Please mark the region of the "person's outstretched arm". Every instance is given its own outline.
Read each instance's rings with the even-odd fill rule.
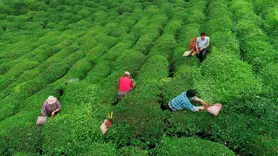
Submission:
[[[201,99],[197,97],[195,97],[194,100],[195,101],[200,103],[205,106],[208,106],[208,104],[204,101]]]
[[[51,119],[55,114],[55,113],[61,110],[61,105],[59,101],[57,100],[55,104],[57,105],[57,109],[51,113]]]

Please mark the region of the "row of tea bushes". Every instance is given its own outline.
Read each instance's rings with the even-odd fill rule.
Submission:
[[[173,16],[174,20],[180,21],[181,28],[177,31],[173,31],[173,33],[182,35],[180,36],[176,35],[177,43],[176,49],[174,51],[172,59],[172,63],[175,71],[172,80],[166,84],[164,96],[164,103],[168,103],[170,99],[178,95],[182,92],[193,87],[194,82],[196,77],[201,74],[198,68],[198,60],[194,57],[182,57],[183,53],[188,47],[190,39],[199,35],[200,31],[201,23],[197,23],[205,19],[204,10],[205,12],[205,5],[206,5],[205,1],[191,1],[188,5],[188,9],[176,9],[179,16]],[[192,23],[193,19],[199,19]],[[192,9],[196,10],[192,13]]]
[[[235,153],[223,145],[213,142],[196,138],[183,138],[185,137],[178,138],[172,137],[174,138],[164,137],[161,142],[154,150],[154,155],[167,155],[171,156],[178,155],[184,155],[188,156],[193,155],[218,155],[235,156]]]
[[[160,34],[163,28],[163,27],[167,21],[167,17],[165,15],[161,14],[162,15],[158,15],[154,16],[149,20],[150,24],[143,26],[145,27],[141,29],[141,33],[142,32],[140,37],[133,48],[135,50],[136,50],[140,51],[146,55],[148,54],[150,49],[153,45],[153,42],[162,34]]]
[[[269,38],[269,39],[265,42],[261,42],[262,45],[268,45],[270,44],[266,43],[271,41],[271,43],[273,47],[276,52],[275,54],[277,53],[278,43],[277,35],[278,26],[277,28],[278,23],[278,19],[277,18],[278,14],[277,10],[278,6],[275,0],[267,1],[267,2],[263,0],[255,0],[257,1],[253,1],[253,5],[257,14],[261,16],[264,21],[263,29],[268,34]],[[274,62],[271,62],[263,67],[258,74],[259,74],[262,79],[265,86],[266,87],[264,87],[269,96],[269,97],[276,97],[277,95],[275,90],[277,90],[277,85],[275,82],[278,76],[275,71],[277,71],[278,69],[276,62],[277,62],[277,57]],[[277,97],[276,99],[274,98],[273,101],[277,101]]]
[[[263,122],[255,115],[262,116],[262,111],[271,111],[276,108],[274,106],[269,100],[264,100],[262,98],[256,99],[255,95],[261,94],[262,85],[252,71],[251,66],[239,59],[235,53],[240,51],[239,49],[235,52],[228,54],[222,52],[225,46],[220,43],[214,43],[213,45],[212,52],[207,60],[203,63],[201,68],[202,76],[206,77],[206,80],[198,81],[197,86],[205,97],[207,99],[211,98],[212,102],[220,102],[224,105],[224,109],[218,121],[214,123],[211,122],[210,126],[212,131],[207,133],[213,138],[219,141],[219,142],[227,144],[230,148],[248,153],[250,151],[254,154],[258,154],[268,152],[272,154],[275,149],[270,148],[258,153],[257,146],[264,141],[256,141],[258,138],[257,134],[261,132],[257,127],[260,126],[262,131],[269,129],[269,126],[262,126]],[[209,7],[215,8],[208,13],[210,14],[212,19],[217,19],[219,18],[213,16],[214,12],[222,10],[220,14],[224,14],[227,10],[226,2],[220,0],[218,1],[211,1]],[[271,121],[275,115],[271,116],[263,115],[263,118],[270,120],[268,124],[272,126],[278,125],[277,123]],[[234,44],[234,48],[227,51],[236,50],[235,42],[232,41],[225,43],[229,45]],[[243,125],[244,122],[252,123],[246,127],[237,126],[239,125]],[[235,126],[231,125],[224,127],[233,120]],[[253,102],[260,99],[263,101],[257,103]],[[226,31],[226,36],[233,34]],[[262,134],[266,138],[268,138],[268,134]],[[257,107],[255,112],[253,112],[255,107]],[[270,107],[269,109],[265,109],[265,107]],[[270,134],[275,135],[273,131]],[[220,6],[220,10],[216,8]],[[249,145],[245,143],[249,141]],[[220,33],[225,34],[225,31]],[[208,96],[205,94],[211,94]],[[221,21],[220,17],[219,21]]]
[[[13,68],[9,69],[5,75],[7,76],[13,73],[13,75],[17,75],[13,77],[15,78],[10,77],[8,80],[8,83],[4,83],[7,88],[8,86],[16,83],[17,81],[19,84],[19,79],[25,76],[21,75],[28,71],[32,71],[34,68],[34,71],[42,71],[44,67],[40,64],[38,63],[41,63],[49,58],[56,53],[57,53],[62,49],[60,44],[60,46],[58,46],[50,47],[46,45],[45,46],[41,46],[38,48],[18,58],[14,61],[11,61],[4,63],[2,67],[7,66],[5,65],[10,65],[10,68],[17,60],[18,62]],[[39,64],[29,66],[26,68],[24,64],[26,64],[26,60],[31,60],[27,62],[36,62]],[[28,76],[28,79],[32,78],[29,74]],[[56,54],[56,59],[58,59],[58,57]],[[64,53],[68,51],[71,52],[68,50],[66,51],[64,51]],[[63,53],[61,50],[61,54]],[[17,68],[15,71],[15,67]],[[42,64],[46,64],[46,61],[45,63]],[[35,72],[34,72],[34,73],[38,74]],[[5,77],[4,74],[3,77]]]
[[[31,61],[25,60],[27,61],[23,61],[17,64],[10,69],[5,75],[1,75],[0,78],[0,89],[3,90],[5,88],[12,82],[21,74],[25,71],[33,68],[39,65],[39,62],[35,61]]]
[[[221,42],[216,42],[212,43],[212,51],[207,60],[203,63],[201,68],[203,77],[206,77],[206,80],[201,80],[199,87],[205,88],[207,96],[209,102],[227,102],[231,100],[231,98],[236,97],[241,94],[247,91],[246,95],[251,95],[260,91],[260,85],[253,74],[249,65],[243,62],[238,58],[239,48],[238,43],[236,39],[234,34],[229,30],[225,30],[220,28],[221,22],[224,19],[231,21],[231,19],[228,15],[223,17],[218,15],[220,14],[231,15],[228,10],[226,2],[220,0],[218,1],[210,1],[209,8],[215,8],[208,11],[209,19],[205,24],[206,27],[207,23],[211,29],[214,25],[218,25],[219,31],[213,29],[212,41],[219,36],[216,35],[221,34],[221,36],[228,38],[225,43]],[[227,27],[232,28],[233,23],[229,22],[229,25],[222,25],[222,27]],[[207,80],[212,81],[212,84],[205,81]],[[208,84],[213,86],[207,86]],[[257,84],[255,85],[249,85],[251,84]],[[208,83],[207,85],[204,84]]]
[[[190,50],[189,49],[189,43],[190,39],[196,37],[200,35],[202,25],[206,18],[205,13],[204,14],[206,7],[206,2],[202,0],[203,1],[191,1],[189,2],[187,7],[191,9],[182,10],[184,9],[179,8],[178,12],[177,10],[178,15],[173,16],[173,18],[178,18],[178,19],[183,21],[181,29],[177,32],[176,37],[178,43],[173,54],[173,59],[172,63],[176,66],[176,68],[180,66],[185,64],[189,66],[196,66],[197,64],[197,59],[194,57],[186,58],[182,57],[184,51]]]
[[[158,55],[152,55],[146,62],[139,71],[137,78],[136,88],[119,102],[114,111],[114,125],[112,125],[111,130],[107,135],[107,139],[113,142],[118,146],[125,146],[129,145],[138,146],[142,148],[148,148],[148,146],[152,146],[159,142],[160,138],[163,134],[163,129],[164,125],[163,120],[164,116],[159,107],[158,101],[158,97],[161,93],[160,79],[167,78],[168,74],[167,70],[169,65],[167,60],[165,57]]]
[[[235,21],[237,22],[235,32],[236,30],[237,35],[241,40],[241,47],[244,59],[253,66],[255,72],[256,71],[257,72],[261,68],[270,62],[274,62],[277,58],[277,52],[275,51],[270,43],[270,39],[268,37],[262,30],[260,27],[262,22],[261,18],[257,16],[254,12],[254,11],[253,7],[251,3],[245,1],[237,0],[230,3],[230,9],[234,16]],[[255,18],[250,18],[250,17],[254,17]]]
[[[241,44],[244,57],[245,61],[246,60],[253,65],[254,70],[259,73],[265,72],[266,74],[272,73],[272,70],[268,72],[264,70],[264,71],[261,69],[266,69],[265,66],[269,66],[268,63],[272,64],[277,62],[277,54],[278,54],[277,50],[272,47],[271,42],[271,38],[268,37],[259,26],[261,26],[256,24],[256,21],[249,20],[248,18],[243,16],[242,18],[237,18],[236,31],[236,32],[239,38],[240,36],[242,40]],[[255,14],[252,7],[252,4],[244,1],[238,1],[231,3],[231,10],[236,13],[240,12],[245,10],[235,4],[243,4],[248,5],[250,9],[248,13],[246,13],[246,16],[249,15],[255,16]],[[273,92],[270,92],[268,87],[264,89],[265,95],[266,96],[270,97],[270,98],[276,95],[275,91],[272,90],[274,89],[269,89]],[[274,88],[278,85],[275,83],[271,83],[274,81],[266,82],[264,79],[266,75],[262,77],[262,82],[267,86],[272,85]]]
[[[277,17],[278,13],[277,10],[278,6],[276,1],[274,0],[268,0],[270,1],[262,0],[254,0],[253,3],[254,9],[257,15],[261,16],[264,21],[264,30],[274,38],[274,40],[277,40],[277,37],[274,35],[277,34],[277,22],[278,22]],[[277,50],[277,45],[276,48]]]
[[[179,32],[182,36],[179,37],[177,41],[178,43],[173,56],[172,61],[175,66],[175,71],[172,79],[168,80],[169,81],[165,84],[164,97],[164,104],[168,104],[169,100],[170,100],[181,93],[189,89],[193,88],[196,79],[201,75],[200,71],[198,67],[198,60],[194,57],[183,57],[182,55],[184,51],[188,48],[189,42],[190,39],[199,35],[202,21],[205,20],[205,14],[204,14],[206,7],[205,8],[206,2],[204,1],[191,1],[188,5],[189,9],[188,8],[184,14],[188,15],[184,22],[182,27]],[[191,113],[187,113],[187,111],[180,111],[167,115],[165,127],[166,127],[165,131],[167,135],[172,136],[180,135],[181,136],[190,136],[194,135],[194,132],[190,134],[186,134],[183,132],[188,131],[187,121],[186,123],[185,118],[192,118],[194,121],[194,116],[190,116]],[[196,11],[192,12],[192,10],[193,9]],[[195,18],[198,21],[194,21]]]

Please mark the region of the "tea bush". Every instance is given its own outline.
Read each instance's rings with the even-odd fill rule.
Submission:
[[[271,9],[275,7],[276,1],[274,0],[267,0],[269,1],[263,0],[255,0],[254,2],[253,0],[253,5],[256,13],[261,16],[265,19],[265,14],[266,16],[268,12],[272,10]]]
[[[161,15],[156,15],[158,16],[153,16],[155,17],[150,20],[150,25],[142,30],[142,35],[136,43],[136,44],[133,48],[133,49],[138,50],[145,54],[148,54],[149,51],[152,46],[152,43],[159,37],[161,30],[167,19],[166,17]]]
[[[263,35],[263,33],[261,29],[256,25],[255,25],[251,22],[248,20],[242,20],[238,22],[235,29],[236,29],[237,34],[238,38],[240,38],[242,40],[258,35]]]
[[[278,14],[277,9],[278,7],[274,8],[270,11],[269,12],[266,17],[266,18],[265,22],[266,21],[265,25],[267,32],[274,36],[275,36],[276,33],[277,35],[277,25],[278,21],[277,18]]]
[[[130,45],[126,43],[118,43],[118,44],[110,49],[104,56],[104,58],[107,60],[114,61],[122,54],[120,53],[125,53],[130,47]]]
[[[26,61],[22,62],[18,64],[17,64],[4,75],[1,75],[0,78],[0,88],[1,90],[5,88],[13,81],[23,72],[26,70],[32,69],[33,68],[39,65],[39,62],[31,61]]]
[[[141,156],[145,156],[147,155],[147,151],[141,149],[137,147],[128,146],[126,147],[119,148],[121,149],[119,150],[122,155],[126,156],[130,155]]]
[[[190,8],[187,20],[186,19],[187,23],[199,23],[201,24],[205,19],[205,15],[203,11],[204,9],[205,11],[206,4],[205,6],[206,2],[207,1],[202,0],[198,1],[190,1],[188,7],[189,8]]]
[[[230,31],[224,32],[220,31],[216,31],[218,32],[214,32],[211,36],[210,34],[211,45],[212,45],[221,51],[221,53],[235,56],[240,57],[240,52],[239,54],[240,49],[239,42],[234,34]]]
[[[230,10],[233,14],[234,18],[237,19],[247,20],[257,25],[261,25],[262,21],[261,18],[254,13],[254,9],[252,4],[247,1],[239,0],[235,0],[237,1],[232,1],[230,5]]]
[[[209,20],[205,23],[206,27],[204,28],[206,33],[210,34],[214,34],[214,32],[218,32],[221,31],[225,32],[226,31],[230,31],[233,25],[233,22],[231,18],[231,12],[229,12],[227,6],[225,2],[221,1],[211,1],[208,8],[209,13],[208,11]]]
[[[0,153],[4,155],[9,155],[13,153],[20,152],[18,151],[34,152],[38,149],[41,142],[40,137],[40,127],[35,127],[31,125],[35,122],[35,120],[34,115],[35,117],[38,113],[36,112],[30,112],[26,113],[21,113],[8,119],[1,122],[0,143]],[[25,127],[29,127],[30,128],[25,128]],[[24,146],[21,145],[24,144]]]
[[[230,100],[235,97],[239,97],[248,96],[260,93],[261,89],[259,81],[255,77],[255,76],[252,72],[251,66],[245,63],[230,55],[224,55],[217,51],[217,49],[213,49],[214,53],[211,54],[209,59],[205,62],[203,64],[201,68],[202,76],[206,78],[201,80],[197,83],[197,87],[201,91],[202,95],[211,102],[226,102]]]
[[[115,61],[114,66],[116,70],[129,71],[131,73],[133,73],[139,70],[139,69],[144,62],[145,60],[145,56],[141,53],[136,51],[130,50],[125,51],[127,52],[123,52],[121,56]]]
[[[262,82],[264,85],[263,89],[265,90],[267,96],[271,98],[271,97],[275,97],[277,94],[277,92],[276,91],[278,86],[277,85],[275,81],[277,78],[277,72],[276,72],[278,68],[276,63],[270,63],[266,65],[265,65],[259,73],[260,77],[262,78]]]
[[[111,73],[112,65],[113,64],[109,61],[100,61],[102,62],[98,62],[88,74],[89,75],[85,78],[89,81],[93,83],[93,82],[97,82],[97,80],[101,79],[99,78],[103,78]]]
[[[41,127],[34,126],[30,126],[26,128],[19,128],[13,129],[9,135],[10,137],[7,138],[4,143],[6,146],[4,150],[2,151],[1,149],[1,153],[4,155],[8,155],[19,152],[26,152],[35,153],[39,154],[39,151],[42,150],[40,146],[42,141],[41,133]]]
[[[266,64],[270,62],[274,62],[276,60],[277,52],[275,52],[273,48],[268,42],[258,41],[251,41],[249,42],[247,41],[242,49],[244,53],[243,55],[246,60],[247,61],[251,64],[255,66],[254,68],[262,67],[266,65]]]
[[[208,155],[226,155],[233,156],[236,154],[235,153],[223,145],[213,142],[196,138],[170,138],[166,137],[164,138],[163,138],[160,144],[156,148],[154,153],[158,155]]]
[[[165,99],[164,103],[168,103],[171,99],[183,92],[189,89],[193,86],[194,86],[194,80],[198,78],[200,74],[200,69],[195,66],[183,65],[179,65],[181,66],[178,66],[174,74],[174,78],[169,80],[171,81],[167,83],[165,87]]]

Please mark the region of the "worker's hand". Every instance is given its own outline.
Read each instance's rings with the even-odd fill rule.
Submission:
[[[201,106],[200,105],[200,110],[205,110],[205,107]]]
[[[51,118],[53,118],[55,114],[55,111],[51,113]]]
[[[197,52],[198,55],[200,53],[201,49],[197,49],[196,53]]]

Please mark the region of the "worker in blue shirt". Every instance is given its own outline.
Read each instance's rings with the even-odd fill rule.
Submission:
[[[200,98],[196,97],[196,91],[191,89],[184,92],[181,93],[181,94],[169,101],[167,106],[161,105],[161,109],[164,110],[168,109],[169,110],[173,112],[177,111],[178,110],[187,109],[191,111],[196,112],[202,110],[206,109],[205,108],[204,106],[195,106],[190,103],[194,101],[197,102],[198,102],[204,105],[206,105],[206,103],[202,100]]]

